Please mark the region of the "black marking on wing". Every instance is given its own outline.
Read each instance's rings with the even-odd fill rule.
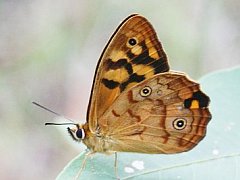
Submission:
[[[152,66],[154,69],[154,74],[156,74],[169,71],[169,67],[168,64],[166,64],[165,60],[164,62],[164,57],[162,57],[158,60],[156,60],[152,63],[149,65]]]
[[[143,75],[138,75],[135,73],[133,73],[128,79],[128,80],[120,84],[120,88],[121,92],[127,87],[127,85],[133,82],[140,82],[144,80],[145,80],[145,76]]]
[[[112,69],[114,70],[119,69],[124,66],[127,62],[127,59],[119,59],[119,60],[115,62],[110,59],[107,59],[106,62],[106,68],[107,70]]]
[[[132,66],[131,63],[128,63],[127,59],[122,58],[124,59],[119,59],[119,60],[115,62],[110,59],[106,60],[106,70],[110,70],[110,69],[114,70],[119,69],[123,67],[127,70],[128,74],[132,74],[133,72]]]
[[[193,93],[193,98],[199,101],[199,103],[200,107],[207,107],[209,104],[210,100],[208,96],[202,92],[200,91],[196,91],[198,92]]]
[[[107,88],[112,89],[113,89],[119,86],[120,83],[115,81],[106,79],[104,79],[106,78],[102,79],[102,82]]]
[[[184,107],[186,108],[190,108],[193,100],[197,100],[199,103],[199,107],[202,108],[208,107],[210,100],[210,99],[207,95],[200,91],[196,91],[198,92],[194,92],[192,97],[185,100],[184,103]]]
[[[130,52],[132,51],[128,51],[126,54],[127,54],[127,56],[130,60],[134,58],[136,56],[132,53]]]
[[[124,68],[126,69],[129,75],[133,74],[133,70],[132,65],[131,63],[127,63]]]
[[[146,65],[151,63],[155,61],[155,59],[150,57],[149,54],[148,48],[147,47],[144,42],[144,41],[142,42],[138,45],[142,46],[143,52],[141,54],[134,57],[131,62],[134,64],[142,64]]]
[[[169,66],[165,56],[160,57],[160,59],[155,59],[149,56],[149,52],[147,47],[144,41],[139,44],[141,47],[142,45],[143,51],[140,55],[137,55],[137,56],[130,52],[127,52],[127,55],[128,57],[131,61],[131,63],[136,64],[141,64],[149,66],[153,68],[154,70],[154,74],[156,74],[169,71]]]

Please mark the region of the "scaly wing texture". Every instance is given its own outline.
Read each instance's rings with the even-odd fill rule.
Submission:
[[[99,121],[100,122],[99,126],[101,133],[103,133],[105,137],[108,137],[111,144],[108,150],[117,151],[129,152],[152,153],[177,153],[187,151],[193,148],[206,135],[206,127],[211,118],[211,115],[208,109],[210,98],[201,91],[197,83],[188,79],[184,74],[176,72],[167,72],[156,75],[151,78],[144,81],[122,93],[115,102],[102,117]]]
[[[131,15],[122,22],[113,35],[104,50],[100,58],[95,74],[94,83],[92,89],[91,96],[88,109],[87,118],[90,130],[94,133],[98,125],[98,120],[103,114],[113,103],[120,94],[121,93],[128,90],[133,86],[140,82],[149,78],[156,74],[168,71],[169,69],[167,58],[152,26],[145,18],[139,15]]]

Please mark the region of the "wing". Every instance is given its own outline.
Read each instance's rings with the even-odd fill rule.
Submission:
[[[190,80],[183,74],[176,72],[165,72],[167,73],[158,74],[149,79],[148,79],[129,89],[120,95],[114,103],[102,117],[100,129],[102,133],[110,139],[111,144],[109,150],[127,152],[152,153],[177,153],[187,151],[191,149],[199,143],[204,137],[206,133],[206,127],[211,118],[211,115],[208,109],[208,106],[210,101],[209,97],[202,92],[196,82]]]
[[[136,84],[151,77],[156,74],[168,71],[169,69],[167,58],[152,26],[144,17],[135,14],[130,16],[123,21],[112,36],[105,48],[101,56],[97,66],[88,109],[87,118],[90,130],[94,133],[97,127],[98,121],[103,114],[112,104],[115,100],[123,91],[127,90]]]

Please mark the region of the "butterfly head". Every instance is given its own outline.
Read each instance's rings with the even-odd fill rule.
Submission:
[[[76,127],[74,128],[70,128],[68,127],[67,129],[70,135],[73,139],[73,140],[78,141],[82,141],[85,137],[85,131],[82,125],[76,124],[75,123]]]

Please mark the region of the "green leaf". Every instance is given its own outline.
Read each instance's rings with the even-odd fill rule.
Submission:
[[[189,152],[172,155],[156,155],[129,153],[118,153],[118,174],[121,179],[153,179],[190,180],[194,179],[198,180],[207,179],[240,179],[240,130],[239,126],[240,110],[240,67],[234,69],[221,71],[207,75],[200,80],[201,86],[204,92],[206,92],[211,98],[210,110],[213,117],[208,126],[207,135],[199,144],[199,145]],[[80,174],[80,170],[85,156],[87,152],[83,152],[69,163],[62,171],[57,178],[59,180],[74,179],[79,174],[79,179],[116,179],[116,176],[114,172],[114,155],[95,154],[88,158],[85,167]]]

